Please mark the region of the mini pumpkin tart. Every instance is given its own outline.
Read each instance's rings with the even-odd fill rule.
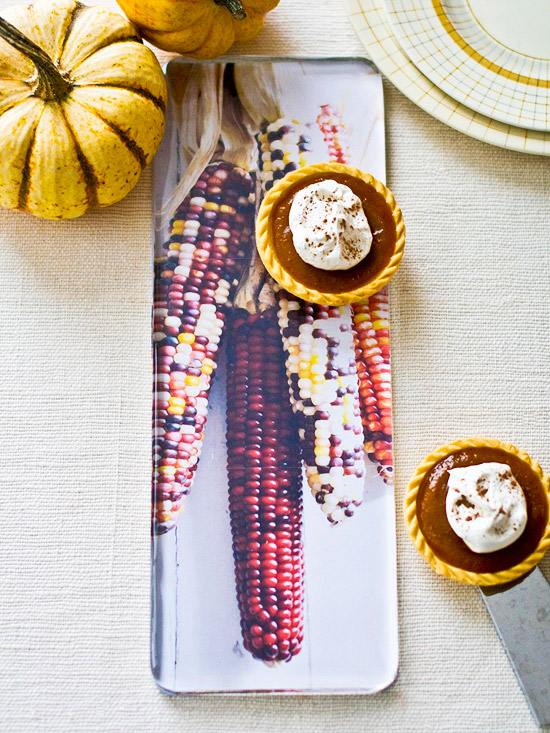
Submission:
[[[405,241],[405,229],[402,214],[390,190],[382,183],[359,169],[337,163],[325,163],[304,167],[287,174],[265,196],[257,216],[256,237],[258,250],[265,267],[278,284],[291,293],[309,302],[335,306],[363,301],[383,288],[394,275],[402,259]]]
[[[438,573],[460,582],[484,586],[509,582],[522,576],[538,564],[550,546],[550,478],[535,460],[515,446],[491,439],[470,438],[445,445],[426,457],[418,467],[409,485],[405,500],[405,518],[409,533],[419,552]]]

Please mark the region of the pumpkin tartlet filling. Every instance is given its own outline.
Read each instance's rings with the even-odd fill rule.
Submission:
[[[479,439],[470,439],[443,447],[427,458],[417,471],[411,482],[405,502],[406,517],[410,533],[417,547],[438,572],[460,581],[482,585],[508,581],[525,573],[537,564],[550,544],[550,479],[530,457],[512,446],[489,440],[485,444]],[[469,494],[466,479],[470,481]]]
[[[370,185],[362,180],[345,174],[330,174],[330,179],[348,187],[360,200],[371,230],[373,240],[369,253],[357,264],[350,269],[326,270],[307,263],[297,252],[289,224],[289,214],[296,195],[299,191],[328,178],[322,175],[312,175],[288,187],[281,195],[273,210],[270,224],[274,251],[285,270],[297,281],[308,287],[316,288],[328,293],[341,293],[356,289],[372,279],[381,272],[388,263],[395,249],[396,237],[396,228],[391,214],[382,195]]]
[[[401,259],[404,245],[404,227],[401,213],[388,189],[369,175],[344,165],[333,163],[306,167],[290,173],[272,188],[262,203],[258,219],[257,240],[259,253],[268,271],[281,286],[305,300],[330,305],[338,305],[363,300],[381,289],[393,275]],[[323,182],[330,183],[330,188],[349,192],[350,203],[346,212],[334,214],[334,209],[326,208],[324,218],[306,223],[307,209],[302,220],[306,234],[297,242],[293,205],[298,198],[303,198]],[[329,238],[341,237],[336,255]],[[341,223],[339,231],[335,217],[339,217],[343,223],[344,215],[349,217],[348,225]],[[359,220],[358,213],[368,222],[369,232]],[[363,244],[359,235],[364,235],[364,256],[361,251]],[[355,211],[357,205],[362,206],[362,212]],[[320,209],[318,205],[314,213],[318,217]]]

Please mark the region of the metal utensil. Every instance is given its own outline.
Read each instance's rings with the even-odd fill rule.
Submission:
[[[535,568],[531,573],[510,584],[480,588],[481,595],[493,621],[519,683],[524,693],[534,718],[540,727],[550,726],[550,585],[539,568]]]

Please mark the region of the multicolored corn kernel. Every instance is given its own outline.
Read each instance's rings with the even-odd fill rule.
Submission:
[[[241,309],[235,313],[230,327],[227,396],[227,438],[229,501],[237,593],[244,647],[256,658],[269,662],[288,660],[300,652],[303,635],[302,469],[296,420],[285,394],[287,390],[283,354],[275,310],[271,309],[260,315],[251,315]]]
[[[340,112],[336,110],[329,104],[321,105],[321,110],[316,119],[317,124],[328,150],[330,161],[346,164],[350,161],[349,145],[346,136],[345,129]]]
[[[309,156],[311,145],[307,128],[298,122],[281,119],[271,123],[263,123],[259,132],[256,137],[259,151],[259,179],[264,193],[270,190],[277,181],[298,167],[306,166],[310,163]]]
[[[359,387],[355,359],[351,307],[330,307],[307,303],[278,288],[279,322],[286,358],[286,369],[292,407],[298,417],[306,474],[312,494],[331,523],[336,523],[353,515],[355,510],[362,502],[364,486],[364,462],[363,433],[359,401]]]
[[[389,319],[389,303],[387,289],[369,298],[366,303],[353,305],[356,357],[360,386],[360,392],[367,453],[369,457],[379,468],[380,475],[388,482],[391,478],[393,469],[392,444],[392,399]]]
[[[247,249],[251,246],[254,223],[254,181],[247,172],[226,162],[216,162],[208,166],[180,207],[171,224],[171,235],[164,248],[164,255],[156,264],[153,318],[154,370],[153,457],[153,530],[160,535],[173,528],[183,498],[190,490],[201,452],[208,409],[208,397],[226,317],[226,306],[243,266]]]

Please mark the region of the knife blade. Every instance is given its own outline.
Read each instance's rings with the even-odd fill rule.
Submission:
[[[536,568],[530,574],[513,583],[497,586],[480,587],[480,591],[519,683],[524,693],[533,716],[540,727],[550,725],[550,586],[540,569]]]

